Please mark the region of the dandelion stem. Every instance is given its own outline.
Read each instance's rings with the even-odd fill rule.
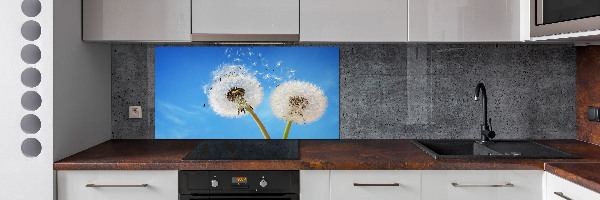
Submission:
[[[292,121],[288,121],[284,132],[283,139],[287,139],[289,134],[290,129],[292,124]]]
[[[266,139],[270,139],[270,137],[267,132],[267,131],[258,117],[254,112],[251,106],[247,105],[246,104],[245,108],[251,115],[252,116],[259,127],[262,133],[265,138]]]

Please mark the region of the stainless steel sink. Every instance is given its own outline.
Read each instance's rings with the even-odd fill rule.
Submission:
[[[525,159],[573,159],[580,158],[579,156],[565,152],[531,141],[507,141],[503,140],[480,143],[475,140],[411,140],[415,145],[436,159],[451,158],[502,158]]]

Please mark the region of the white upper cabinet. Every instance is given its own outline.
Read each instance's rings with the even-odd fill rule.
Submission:
[[[190,41],[190,26],[191,15],[190,0],[83,0],[83,40],[88,41]]]
[[[276,41],[280,40],[287,41],[293,40],[297,41],[300,28],[300,0],[192,0],[192,40],[197,41]]]
[[[493,41],[522,41],[530,39],[530,9],[529,0],[410,0],[409,5],[409,41],[424,42],[470,42]]]
[[[408,0],[371,0],[367,1],[363,0],[302,0],[300,7],[300,41],[321,41],[344,42],[403,42],[407,41],[408,31],[408,7]]]

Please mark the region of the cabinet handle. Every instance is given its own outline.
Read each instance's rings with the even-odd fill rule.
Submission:
[[[457,187],[513,187],[515,186],[511,183],[509,183],[502,185],[465,185],[456,183],[452,183],[452,186]]]
[[[554,192],[554,194],[566,200],[572,200],[572,199],[566,196],[561,192]]]
[[[353,183],[354,186],[400,186],[400,184],[399,183],[387,184],[365,184],[357,183]]]
[[[148,184],[132,185],[102,185],[90,184],[86,184],[86,187],[147,187],[148,185]]]

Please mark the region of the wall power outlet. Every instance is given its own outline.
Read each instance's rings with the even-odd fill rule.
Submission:
[[[142,118],[142,107],[140,106],[129,106],[129,118]]]

